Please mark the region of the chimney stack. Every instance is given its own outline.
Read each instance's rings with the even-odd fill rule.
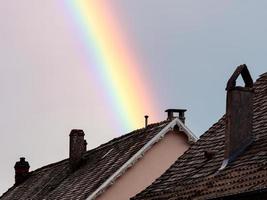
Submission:
[[[148,125],[148,120],[149,116],[147,115],[143,116],[145,117],[145,129]]]
[[[168,109],[164,111],[167,112],[167,120],[171,120],[177,117],[183,122],[181,123],[185,123],[185,115],[184,113],[188,110],[184,109]],[[178,113],[178,116],[174,116],[174,113]]]
[[[253,107],[253,98],[254,94],[253,87],[253,81],[246,65],[240,65],[235,71],[229,80],[226,89],[227,93],[226,118],[225,141],[224,164],[225,166],[232,161],[238,156],[251,144],[253,140],[252,129]],[[241,75],[244,81],[245,85],[244,87],[236,86],[236,79]]]
[[[21,156],[20,161],[16,162],[15,167],[14,165],[15,171],[15,185],[18,185],[24,182],[29,176],[29,170],[30,166],[28,162],[27,161],[26,162],[24,157],[22,157]]]
[[[86,151],[86,147],[87,143],[85,139],[84,141],[84,134],[83,130],[73,129],[70,134],[70,142],[69,157],[70,167],[72,171],[75,171],[80,165],[82,161],[82,157],[83,155]]]

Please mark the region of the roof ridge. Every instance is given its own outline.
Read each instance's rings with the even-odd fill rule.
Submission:
[[[151,124],[149,124],[145,129],[145,127],[137,129],[128,133],[122,135],[114,138],[94,148],[87,151],[86,154],[90,152],[91,153],[95,151],[99,150],[105,147],[116,144],[117,143],[122,141],[120,140],[123,140],[129,137],[132,137],[134,133],[139,132],[142,130],[146,130],[146,129],[148,130],[154,127],[154,126],[156,127],[161,124],[167,123],[171,122],[169,120],[166,120],[158,122]],[[143,133],[147,132],[145,131],[143,132],[141,133]]]
[[[49,164],[38,168],[29,172],[29,175],[32,175],[33,173],[37,173],[42,170],[46,168],[47,168],[58,165],[68,160],[68,159],[69,158],[65,159],[55,162]],[[8,190],[0,195],[0,198],[3,197],[3,196],[17,187],[14,183]]]
[[[265,77],[267,77],[267,72],[264,73],[259,76],[260,78]]]
[[[132,136],[133,133],[145,129],[149,128],[149,127],[158,125],[162,123],[163,125],[165,122],[169,122],[166,120],[164,121],[163,121],[151,124],[146,128],[142,128],[138,129],[135,130],[120,136],[112,139],[112,140],[109,141],[94,148],[90,149],[86,151],[86,154],[93,153],[96,151],[100,150],[105,147],[109,146],[121,141],[120,139],[124,139],[128,136]],[[34,170],[30,171],[30,173],[34,173],[49,167],[60,164],[69,160],[69,158],[65,158],[65,159],[55,162],[53,162],[44,166],[38,168]],[[117,141],[114,141],[115,140]]]
[[[69,160],[69,158],[68,158],[55,162],[49,164],[38,168],[32,171],[30,171],[30,173],[34,173],[49,167],[56,165],[58,165]]]
[[[223,123],[224,123],[226,115],[227,114],[223,114],[223,116],[216,122],[212,124],[210,128],[201,135],[200,136],[199,138],[201,139],[206,136],[206,134],[213,132],[219,127],[216,126],[221,126],[222,124]]]

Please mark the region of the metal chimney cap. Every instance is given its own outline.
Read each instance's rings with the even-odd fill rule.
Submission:
[[[188,110],[186,109],[168,109],[164,111],[167,112],[173,112],[180,113],[185,112]]]
[[[188,110],[184,109],[168,109],[164,111],[167,112],[167,120],[171,120],[178,117],[182,122],[183,123],[185,123],[185,118],[184,113]],[[174,116],[174,113],[179,113],[179,116]]]

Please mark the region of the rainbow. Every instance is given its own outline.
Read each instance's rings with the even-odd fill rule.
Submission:
[[[93,72],[99,76],[105,91],[108,96],[108,103],[112,104],[113,113],[120,116],[121,121],[120,126],[123,125],[125,129],[130,130],[142,127],[144,124],[143,115],[148,114],[154,116],[156,115],[155,108],[155,100],[152,96],[151,91],[147,87],[147,82],[141,70],[141,65],[136,58],[135,54],[130,47],[130,40],[126,38],[122,28],[119,24],[118,19],[113,13],[116,13],[108,1],[96,0],[69,0],[67,3],[68,8],[75,19],[79,33],[82,38],[83,45],[88,49],[86,56]]]

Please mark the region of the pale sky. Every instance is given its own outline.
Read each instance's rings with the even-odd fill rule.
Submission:
[[[113,138],[131,131],[120,127],[116,113],[110,112],[106,105],[99,105],[99,97],[90,92],[94,90],[94,85],[90,84],[80,53],[77,48],[81,41],[76,33],[73,18],[64,5],[64,1],[44,0],[10,0],[1,2],[0,11],[0,89],[1,93],[0,108],[1,137],[0,142],[1,161],[0,170],[0,194],[14,184],[14,164],[23,155],[29,162],[32,170],[68,157],[68,134],[72,128],[79,128],[85,131],[89,149],[97,146]],[[198,1],[188,0],[184,1],[176,0],[107,0],[116,10],[120,23],[132,42],[138,58],[146,63],[141,69],[159,105],[158,110],[158,116],[151,116],[151,121],[160,121],[166,118],[164,110],[168,108],[187,108],[186,124],[198,136],[202,134],[223,115],[225,108],[225,84],[237,65],[246,63],[249,68],[254,80],[261,74],[267,71],[267,62],[266,58],[267,46],[266,1],[230,0],[219,1],[209,0]]]

